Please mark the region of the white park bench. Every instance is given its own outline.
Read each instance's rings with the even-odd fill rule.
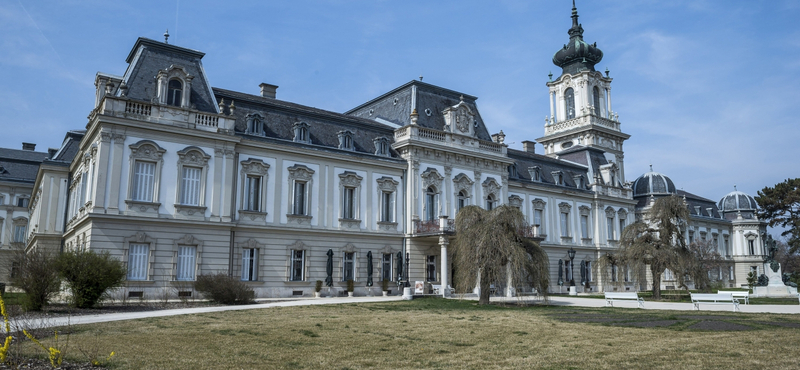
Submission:
[[[638,308],[644,308],[644,302],[642,298],[640,298],[636,292],[605,292],[605,299],[608,306],[613,307],[613,302],[621,300],[633,300],[637,301]]]
[[[440,285],[434,285],[432,284],[431,286],[433,291],[434,292],[432,293],[437,295],[442,294],[442,286]],[[448,294],[453,294],[454,292],[454,290],[449,284],[446,289],[446,290]]]
[[[740,311],[739,308],[739,303],[738,299],[734,298],[730,293],[719,293],[715,294],[707,293],[691,293],[691,300],[695,309],[699,310],[699,303],[718,304],[733,304],[734,308],[734,312]]]
[[[745,291],[719,291],[716,293],[721,294],[731,294],[733,298],[739,299],[743,299],[745,303],[745,304],[749,304],[749,292]]]

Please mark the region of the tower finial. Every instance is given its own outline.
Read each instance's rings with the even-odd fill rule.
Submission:
[[[653,172],[653,165],[651,164],[649,165],[650,169],[650,172]]]
[[[168,44],[168,39],[170,35],[169,36],[168,28],[163,35],[165,39],[165,41],[164,42]]]
[[[737,191],[738,191],[737,186],[738,185],[734,184],[734,190]]]
[[[579,26],[578,19],[579,16],[578,15],[577,9],[575,4],[575,0],[573,0],[572,16],[573,22],[573,28],[577,28]]]

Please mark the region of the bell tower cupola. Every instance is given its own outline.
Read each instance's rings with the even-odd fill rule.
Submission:
[[[547,85],[549,90],[550,115],[545,117],[545,136],[536,140],[543,144],[547,156],[556,157],[564,150],[574,150],[576,146],[593,147],[603,150],[607,159],[616,163],[620,170],[620,182],[624,184],[623,142],[631,136],[623,133],[620,128],[619,116],[612,110],[611,99],[611,82],[610,73],[607,68],[603,74],[594,68],[603,58],[603,52],[598,48],[596,43],[589,44],[584,39],[584,29],[580,23],[577,9],[573,0],[572,15],[572,25],[567,31],[570,41],[555,53],[552,60],[554,64],[562,69],[561,75],[554,80],[551,72]]]

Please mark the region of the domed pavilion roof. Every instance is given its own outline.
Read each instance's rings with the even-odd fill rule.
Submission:
[[[727,194],[718,202],[718,207],[721,211],[726,212],[753,211],[757,210],[758,205],[753,197],[743,192],[739,191],[735,187],[734,191]]]
[[[652,164],[650,170],[650,171],[640,176],[634,181],[633,186],[634,197],[650,195],[658,195],[677,194],[676,189],[674,184],[670,178],[660,173],[652,171]]]

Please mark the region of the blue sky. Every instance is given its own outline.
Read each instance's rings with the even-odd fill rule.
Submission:
[[[212,86],[257,94],[261,82],[279,85],[278,98],[341,113],[421,75],[424,81],[479,97],[478,106],[491,133],[503,130],[512,149],[543,135],[544,116],[548,115],[547,73],[560,74],[560,69],[551,63],[552,56],[568,39],[570,0],[526,1],[226,1],[34,1],[0,0],[0,147],[19,148],[22,141],[38,143],[38,150],[59,146],[66,129],[83,129],[94,100],[94,75],[98,71],[121,75],[126,67],[125,58],[139,35],[159,40],[169,27],[171,43],[205,52],[204,64]],[[596,68],[611,70],[613,110],[619,113],[623,131],[633,136],[625,143],[626,179],[632,181],[652,164],[655,170],[671,177],[678,188],[715,200],[737,187],[755,196],[757,190],[800,175],[800,123],[798,117],[800,62],[800,1],[710,1],[578,0],[577,4],[586,42],[597,42],[605,57]]]

